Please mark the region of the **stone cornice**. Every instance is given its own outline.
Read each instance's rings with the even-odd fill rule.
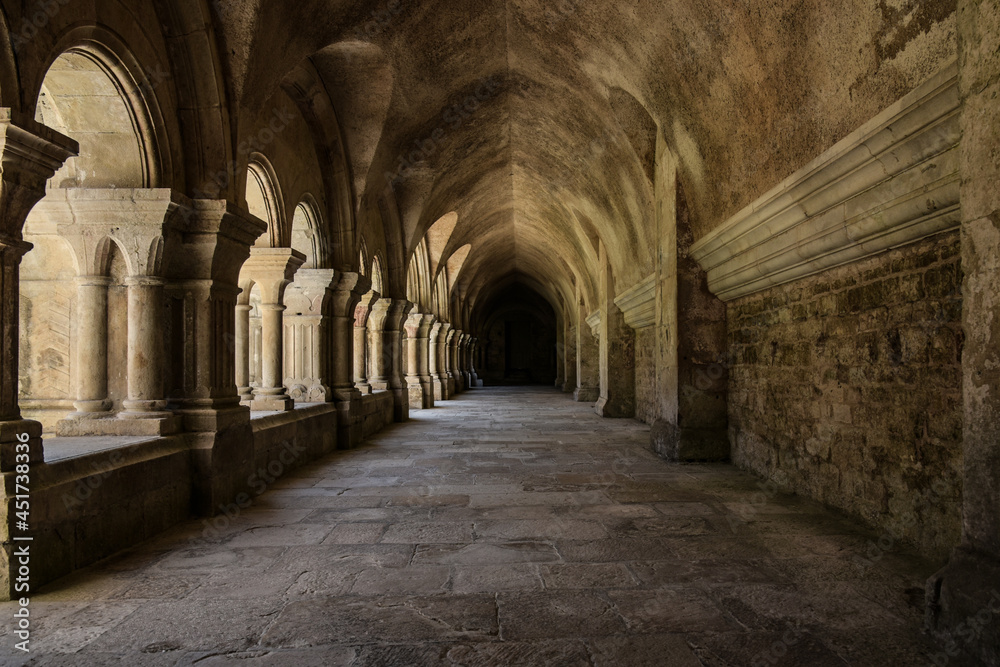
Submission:
[[[601,316],[600,309],[592,313],[586,318],[586,322],[590,328],[593,336],[599,336],[599,329],[601,322]]]
[[[958,144],[961,136],[956,63],[952,63],[692,246],[691,255],[707,272],[711,291],[726,302],[958,227],[960,221]]]
[[[615,305],[621,310],[628,326],[636,330],[655,325],[656,313],[656,275],[652,274],[624,292],[614,300]]]

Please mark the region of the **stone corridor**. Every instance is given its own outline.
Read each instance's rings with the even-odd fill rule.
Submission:
[[[189,521],[154,539],[49,585],[32,600],[32,655],[13,656],[11,636],[0,641],[0,665],[350,665],[587,666],[788,665],[930,665],[936,650],[921,633],[924,583],[935,567],[898,549],[871,551],[880,538],[852,521],[723,464],[669,464],[650,453],[648,427],[636,421],[601,419],[591,407],[544,388],[490,388],[468,392],[435,409],[416,412],[408,424],[391,426],[358,449],[339,452],[276,479],[248,508],[230,507],[225,516]],[[16,603],[2,603],[0,613],[9,618]]]

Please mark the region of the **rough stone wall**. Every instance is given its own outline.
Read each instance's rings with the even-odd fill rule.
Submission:
[[[658,399],[656,391],[656,340],[654,327],[648,327],[635,331],[635,404],[636,418],[650,425],[658,416]]]
[[[734,463],[775,480],[780,485],[845,510],[920,547],[926,554],[943,559],[960,536],[962,437],[960,245],[958,233],[950,233],[730,303],[728,312],[730,363],[730,430]]]

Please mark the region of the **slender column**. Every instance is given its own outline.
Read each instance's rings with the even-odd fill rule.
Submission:
[[[471,336],[464,333],[459,342],[458,354],[459,358],[459,371],[465,388],[468,389],[472,387],[471,376],[471,367],[469,350],[471,342]]]
[[[283,383],[284,376],[283,371],[284,349],[283,339],[284,329],[283,314],[286,308],[283,301],[286,288],[291,282],[297,269],[305,262],[305,255],[291,248],[252,248],[250,257],[242,267],[240,282],[246,292],[253,283],[259,287],[261,299],[262,357],[260,386],[254,390],[250,409],[261,411],[285,411],[293,409],[294,401],[287,393]]]
[[[422,392],[423,408],[434,408],[434,395],[433,384],[430,371],[430,331],[436,320],[436,315],[424,315],[418,331],[418,351],[417,366]]]
[[[458,342],[462,334],[460,330],[453,329],[449,332],[447,345],[448,373],[450,378],[451,394],[456,394],[460,392],[464,389],[461,382],[457,367],[457,348]]]
[[[469,357],[470,373],[473,388],[482,386],[477,372],[478,362],[477,356],[479,352],[479,338],[473,338],[470,343]]]
[[[366,294],[371,292],[371,282],[367,277],[355,272],[341,272],[336,286],[332,289],[329,304],[331,316],[330,365],[331,388],[338,413],[338,447],[344,449],[356,446],[362,441],[361,393],[354,383],[355,371],[355,340],[357,320],[357,308]]]
[[[354,380],[356,388],[363,394],[372,394],[372,387],[368,379],[368,322],[372,306],[380,297],[379,292],[369,291],[362,298],[355,309],[353,358],[354,362]]]
[[[433,378],[435,400],[447,400],[452,396],[450,377],[448,371],[448,338],[451,327],[451,323],[442,323],[435,326],[436,333],[432,333],[431,343],[434,347],[434,368],[436,372]]]
[[[398,422],[403,422],[408,419],[409,411],[409,396],[407,386],[403,376],[403,353],[402,346],[403,324],[413,304],[408,301],[399,299],[392,299],[389,304],[382,328],[384,364],[388,389],[393,393],[395,401],[394,412],[394,419]]]
[[[293,399],[313,403],[333,401],[329,358],[336,353],[332,347],[333,339],[331,331],[333,324],[332,312],[328,302],[339,281],[339,275],[334,269],[300,269],[296,272],[294,282],[287,288],[284,300],[286,311],[283,319],[285,330],[284,348],[285,356],[284,374]]]
[[[171,413],[165,411],[166,402],[164,390],[162,301],[164,280],[143,275],[127,278],[128,302],[128,349],[127,353],[128,399],[123,402],[125,410],[120,416],[131,419],[172,419]]]
[[[615,302],[615,282],[606,249],[601,242],[599,250],[599,257],[602,267],[599,278],[600,320],[599,375],[600,395],[594,410],[603,417],[622,418],[635,416],[635,390],[634,331],[626,324],[623,313]]]
[[[240,397],[241,404],[249,405],[253,395],[252,389],[250,385],[250,373],[249,369],[250,359],[250,315],[252,308],[251,304],[240,302],[236,307],[235,340],[236,383]]]
[[[420,409],[425,408],[422,384],[420,378],[420,369],[419,359],[420,355],[419,344],[420,329],[425,314],[417,312],[408,316],[404,323],[404,330],[406,335],[405,344],[406,350],[405,354],[406,368],[405,379],[410,409]]]
[[[564,351],[565,359],[565,381],[561,388],[564,393],[573,393],[577,386],[577,356],[576,352],[577,328],[571,325],[567,322]]]
[[[108,290],[110,279],[102,276],[85,276],[77,279],[77,341],[75,371],[77,401],[73,402],[77,412],[68,418],[109,415],[110,405],[108,398],[107,326]]]
[[[576,328],[577,369],[577,384],[574,394],[575,401],[584,402],[596,402],[599,397],[598,375],[599,361],[599,353],[597,339],[593,332],[593,329],[587,320],[587,316],[582,303],[578,307],[578,322]]]

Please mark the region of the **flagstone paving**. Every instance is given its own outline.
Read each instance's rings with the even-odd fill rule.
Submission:
[[[358,449],[339,453],[288,474],[232,517],[189,521],[148,542],[46,587],[32,601],[32,654],[13,651],[13,603],[0,603],[0,665],[153,665],[479,666],[929,665],[938,650],[921,631],[924,582],[936,566],[905,552],[870,550],[879,537],[849,519],[807,500],[779,492],[727,464],[667,464],[648,450],[648,427],[633,420],[604,420],[563,394],[543,388],[492,388],[470,391],[383,432]]]

